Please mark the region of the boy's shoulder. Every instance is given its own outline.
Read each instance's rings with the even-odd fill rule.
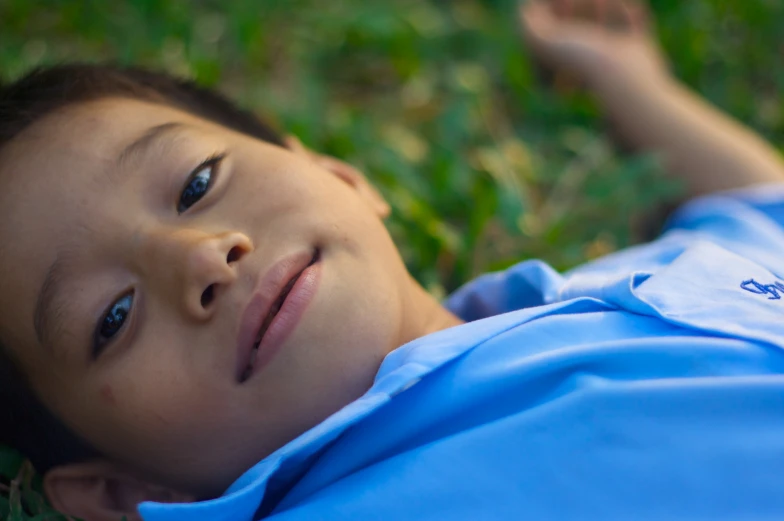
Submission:
[[[784,272],[784,190],[784,184],[760,186],[698,198],[688,202],[672,215],[663,236],[654,241],[622,250],[577,267],[561,275],[544,262],[537,260],[524,261],[504,271],[483,275],[459,289],[444,304],[465,320],[474,320],[527,307],[543,305],[581,296],[599,297],[608,293],[613,282],[633,274],[655,274],[667,268],[688,250],[699,247],[710,249],[710,244],[719,248],[711,253],[730,265],[739,258],[755,263],[771,272],[763,281],[754,280],[743,287],[770,295],[774,301],[781,291],[776,284],[779,279],[771,274]],[[681,270],[687,269],[684,263],[679,263]],[[739,274],[725,275],[727,280]],[[701,273],[694,273],[691,277],[699,277]]]

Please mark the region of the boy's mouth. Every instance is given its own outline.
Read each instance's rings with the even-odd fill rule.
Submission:
[[[305,270],[319,261],[320,252],[317,248],[314,252],[304,252],[282,259],[265,274],[247,307],[241,323],[238,341],[238,371],[237,376],[239,384],[246,381],[252,374],[261,343],[264,337],[293,288]],[[277,293],[270,292],[269,288],[277,288]],[[270,299],[268,295],[275,295],[274,299]]]

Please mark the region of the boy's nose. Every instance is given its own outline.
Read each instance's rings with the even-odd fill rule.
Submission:
[[[214,303],[226,289],[238,276],[236,263],[254,247],[246,235],[236,232],[211,233],[195,229],[161,230],[149,239],[154,251],[152,256],[148,258],[152,261],[149,267],[162,286],[163,291],[175,299],[187,314],[199,319],[207,318],[214,307]]]

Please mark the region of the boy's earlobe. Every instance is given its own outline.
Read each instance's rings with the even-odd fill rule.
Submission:
[[[106,461],[96,461],[84,463],[64,465],[51,470],[44,476],[44,489],[49,502],[60,512],[89,521],[116,521],[124,516],[129,521],[142,521],[135,506],[145,501],[153,501],[166,503],[185,502],[193,502],[196,498],[191,495],[175,491],[169,488],[149,483],[139,479],[117,466]]]
[[[390,215],[392,209],[381,194],[366,178],[364,174],[350,164],[333,157],[316,153],[308,149],[294,136],[287,136],[286,141],[287,147],[294,153],[309,159],[335,175],[356,190],[359,194],[380,218],[384,219]]]

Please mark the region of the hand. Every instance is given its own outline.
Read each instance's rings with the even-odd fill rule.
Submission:
[[[645,5],[637,0],[529,0],[521,4],[519,11],[524,36],[535,55],[557,72],[566,73],[586,83],[589,87],[598,88],[608,75],[616,77],[620,74],[635,77],[644,81],[670,78],[664,58],[651,34],[649,18]]]

